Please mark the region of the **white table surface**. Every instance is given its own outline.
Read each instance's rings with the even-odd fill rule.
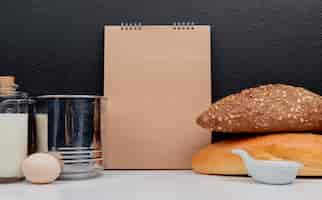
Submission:
[[[201,175],[197,175],[190,171],[104,171],[103,175],[95,179],[74,181],[56,181],[55,183],[47,185],[33,185],[24,181],[17,183],[0,185],[0,200],[14,200],[18,199],[29,200],[94,200],[107,199],[111,200],[126,199],[151,200],[168,200],[172,199],[195,200],[203,199],[216,200],[244,199],[251,200],[263,200],[267,199],[272,200],[281,199],[285,200],[310,199],[322,199],[322,179],[297,179],[295,183],[291,185],[273,186],[254,183],[250,178],[244,177],[213,176]]]

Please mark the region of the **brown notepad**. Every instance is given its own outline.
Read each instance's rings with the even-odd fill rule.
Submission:
[[[148,25],[146,26],[105,26],[105,51],[104,94],[108,99],[105,113],[102,120],[103,130],[104,164],[106,169],[191,169],[191,155],[211,141],[211,134],[197,126],[194,119],[211,103],[210,44],[210,26],[203,25],[191,26],[163,26]]]

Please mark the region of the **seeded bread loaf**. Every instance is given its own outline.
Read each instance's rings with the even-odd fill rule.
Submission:
[[[299,134],[294,134],[290,133],[288,134],[279,134],[253,137],[244,139],[232,140],[227,140],[212,144],[209,145],[201,150],[193,156],[192,163],[192,167],[195,172],[205,174],[234,175],[243,175],[247,174],[246,169],[240,157],[231,153],[231,150],[235,148],[240,148],[247,151],[252,156],[257,159],[266,160],[287,160],[296,161],[305,165],[300,171],[300,176],[322,176],[322,136],[307,133]]]
[[[303,88],[280,84],[270,84],[254,88],[246,89],[236,94],[230,95],[214,103],[208,110],[204,112],[198,117],[197,122],[201,127],[206,128],[212,131],[221,132],[241,133],[242,132],[256,133],[273,132],[285,132],[318,131],[322,131],[322,100],[321,96]]]

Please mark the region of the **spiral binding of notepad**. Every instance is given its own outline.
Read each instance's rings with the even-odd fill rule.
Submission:
[[[176,30],[194,30],[195,28],[195,23],[192,21],[184,21],[182,22],[174,22],[172,25],[173,29]],[[135,22],[121,22],[121,30],[142,30],[142,22],[138,22],[134,21]]]
[[[176,30],[193,30],[195,29],[194,25],[195,27],[195,23],[192,21],[188,21],[186,22],[174,22],[173,25],[173,29]]]
[[[141,30],[142,28],[142,22],[121,22],[121,30]]]

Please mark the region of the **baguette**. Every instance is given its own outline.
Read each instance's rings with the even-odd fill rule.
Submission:
[[[272,134],[264,136],[258,136],[244,139],[230,140],[223,141],[209,145],[201,150],[192,157],[192,167],[195,172],[205,174],[230,175],[245,175],[247,174],[245,166],[240,157],[231,153],[231,150],[235,148],[240,148],[245,150],[252,156],[257,159],[264,160],[285,160],[296,161],[305,165],[299,172],[299,176],[322,176],[322,135],[311,134],[307,133],[299,134],[290,133],[286,134]]]
[[[254,88],[246,89],[236,94],[230,95],[216,102],[206,111],[201,114],[196,120],[199,125],[212,131],[220,132],[243,133],[241,132],[256,133],[287,132],[322,131],[322,100],[321,96],[303,88],[280,84],[270,84]]]

